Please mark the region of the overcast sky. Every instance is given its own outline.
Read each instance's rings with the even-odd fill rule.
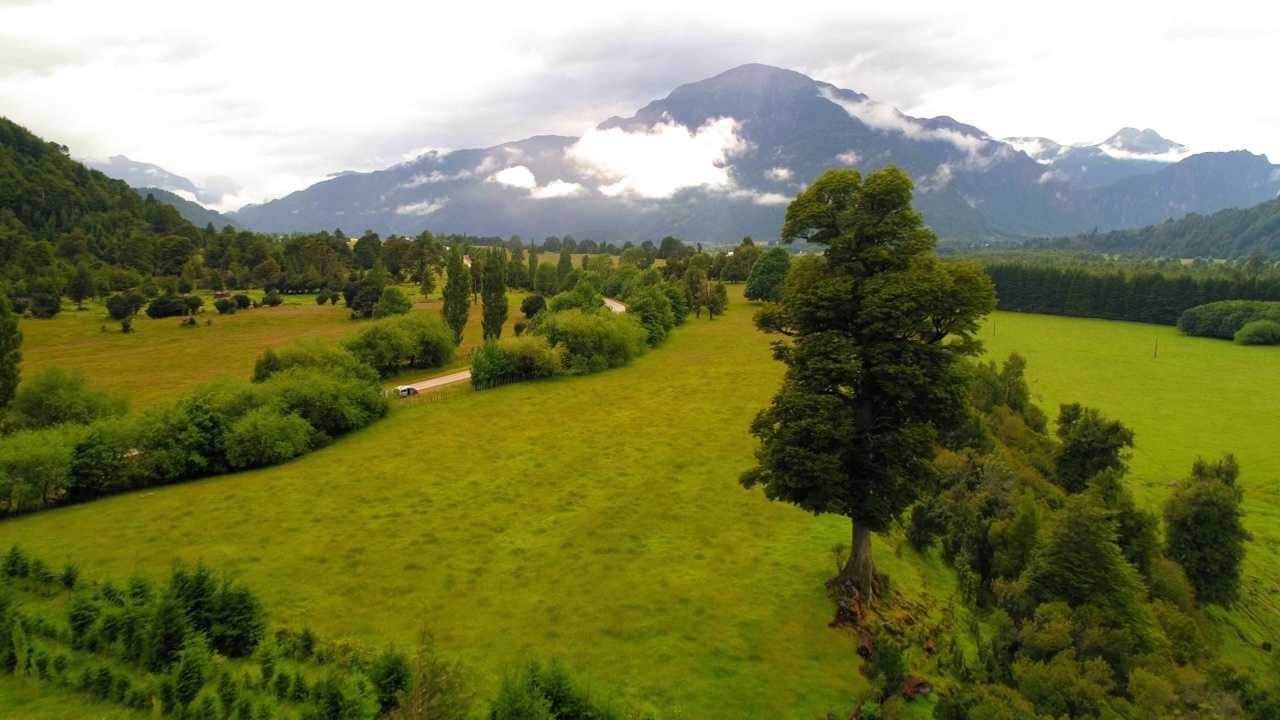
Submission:
[[[1065,143],[1102,140],[1123,126],[1152,129],[1197,151],[1247,149],[1280,162],[1280,88],[1275,55],[1280,45],[1280,12],[1267,3],[1069,3],[1049,12],[1045,3],[902,3],[812,2],[769,5],[651,1],[630,9],[604,2],[429,3],[377,1],[305,4],[234,0],[210,4],[132,0],[0,0],[0,113],[47,139],[69,145],[73,156],[126,155],[203,183],[221,175],[244,188],[225,208],[279,197],[343,170],[378,170],[430,149],[485,147],[538,134],[580,135],[611,115],[626,115],[677,87],[752,61],[780,66],[862,93],[917,117],[949,115],[998,137],[1039,135]]]

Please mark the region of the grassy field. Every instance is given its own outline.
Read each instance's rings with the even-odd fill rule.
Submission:
[[[372,643],[409,642],[425,616],[444,647],[474,669],[483,696],[493,692],[504,665],[530,657],[563,657],[595,686],[616,689],[623,704],[687,710],[689,717],[814,718],[829,710],[845,715],[867,690],[850,635],[827,627],[832,609],[821,585],[832,570],[829,549],[848,538],[848,521],[812,516],[739,487],[736,477],[751,463],[750,419],[775,390],[783,368],[769,358],[768,338],[753,331],[739,285],[730,315],[680,328],[667,344],[628,367],[590,377],[522,384],[397,410],[391,418],[289,465],[105,500],[0,523],[0,547],[16,541],[55,562],[74,557],[90,576],[164,575],[173,559],[201,560],[237,575],[261,593],[281,621]],[[936,562],[920,565],[894,557],[892,543],[880,543],[881,563],[922,607],[929,591],[950,595],[949,576]]]
[[[561,657],[594,687],[610,689],[625,707],[655,707],[692,717],[814,718],[830,710],[843,717],[867,690],[850,635],[826,626],[832,612],[821,583],[833,571],[829,548],[848,539],[847,520],[814,517],[740,488],[736,477],[751,464],[750,419],[775,391],[784,368],[769,359],[769,338],[751,330],[751,309],[735,286],[731,313],[711,322],[696,319],[632,366],[594,376],[515,385],[438,402],[400,405],[390,418],[291,464],[109,499],[0,523],[0,548],[17,541],[56,564],[74,558],[90,577],[163,576],[174,559],[203,560],[253,586],[279,620],[341,637],[406,646],[425,617],[447,652],[463,659],[483,696],[490,696],[504,667],[528,657]],[[1016,349],[1028,357],[1033,391],[1052,416],[1059,402],[1078,401],[1099,407],[1137,431],[1132,478],[1141,502],[1157,505],[1196,455],[1234,451],[1241,460],[1251,530],[1247,601],[1238,612],[1217,614],[1229,652],[1247,662],[1267,663],[1255,646],[1278,625],[1272,581],[1280,567],[1275,526],[1277,460],[1266,431],[1275,426],[1276,388],[1264,384],[1280,353],[1180,337],[1170,328],[998,313],[982,333],[994,358]],[[924,560],[884,538],[877,540],[877,560],[903,594],[918,628],[952,617],[953,576],[934,558]],[[929,704],[914,704],[912,716],[929,717]]]
[[[1243,601],[1234,612],[1213,611],[1229,654],[1251,664],[1270,663],[1280,673],[1276,657],[1257,649],[1261,642],[1280,643],[1280,387],[1275,381],[1280,367],[1280,347],[1242,347],[1226,341],[1182,336],[1173,327],[997,312],[986,324],[981,336],[992,359],[1000,360],[1014,349],[1028,359],[1027,373],[1035,399],[1053,419],[1060,403],[1077,402],[1096,407],[1136,432],[1128,480],[1139,502],[1158,510],[1172,490],[1169,480],[1186,477],[1197,455],[1212,460],[1227,452],[1234,453],[1241,466],[1240,484],[1245,494],[1245,523],[1254,538],[1246,553]]]
[[[182,398],[194,387],[216,376],[250,377],[256,360],[267,347],[280,347],[300,338],[337,339],[357,331],[361,323],[350,320],[349,312],[342,304],[317,306],[312,295],[290,295],[279,307],[244,310],[232,315],[218,315],[206,298],[206,312],[197,316],[197,327],[182,327],[180,318],[151,319],[140,314],[134,323],[135,332],[127,335],[119,333],[119,324],[110,320],[101,304],[87,303],[83,312],[70,306],[52,320],[25,319],[19,324],[24,335],[21,371],[28,378],[51,365],[84,370],[93,386],[127,392],[136,412],[160,400]],[[476,303],[470,314],[463,341],[451,367],[466,367],[468,354],[481,338],[481,307]],[[423,298],[415,287],[403,286],[417,302],[416,309],[438,310],[441,306],[440,289],[430,298]],[[518,307],[525,294],[511,292],[509,299],[511,309],[506,332],[523,317]]]

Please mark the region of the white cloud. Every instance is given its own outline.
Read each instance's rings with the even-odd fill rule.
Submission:
[[[667,198],[684,188],[701,187],[726,190],[734,185],[727,163],[731,157],[745,150],[747,145],[738,134],[738,122],[732,118],[720,118],[708,122],[695,131],[673,122],[663,123],[639,132],[627,132],[619,128],[589,131],[566,152],[585,174],[606,182],[597,189],[607,196],[630,195],[645,198]]]
[[[524,166],[513,166],[499,171],[487,178],[487,182],[496,182],[507,186],[532,190],[538,187],[537,180],[531,170]]]
[[[947,128],[926,128],[924,124],[906,116],[890,105],[869,100],[858,102],[849,101],[838,97],[828,91],[824,90],[821,94],[824,98],[838,105],[852,117],[861,121],[873,129],[889,132],[899,132],[913,139],[928,141],[946,141],[967,153],[972,154],[980,151],[990,142],[988,138],[978,137]]]
[[[783,181],[790,180],[794,174],[789,168],[781,167],[775,167],[767,170],[765,174],[767,178],[777,181]]]
[[[195,194],[186,190],[177,189],[170,192],[188,201],[198,203],[198,201]]]
[[[435,213],[447,204],[447,198],[435,200],[428,200],[412,204],[398,206],[395,211],[399,215],[427,216]]]
[[[472,171],[464,169],[456,173],[450,175],[446,175],[437,170],[425,175],[421,174],[415,175],[397,187],[407,189],[415,188],[425,184],[431,184],[443,182],[461,180],[473,177]]]
[[[836,156],[836,159],[846,165],[852,166],[860,163],[862,159],[861,155],[855,150],[850,150]]]
[[[532,191],[532,197],[539,199],[565,197],[579,195],[589,192],[585,187],[577,183],[568,182],[561,180],[555,180],[544,187],[536,188]]]

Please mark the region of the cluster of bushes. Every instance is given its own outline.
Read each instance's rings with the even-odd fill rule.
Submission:
[[[466,668],[442,658],[429,632],[421,632],[412,658],[392,645],[380,653],[349,642],[326,642],[308,628],[271,630],[262,604],[251,591],[228,580],[218,580],[210,567],[175,565],[166,584],[158,585],[138,575],[124,583],[87,581],[70,561],[59,571],[15,546],[0,560],[0,671],[139,710],[181,718],[255,720],[290,716],[307,720],[408,720],[422,717],[462,720],[476,716],[477,705]],[[624,714],[582,687],[562,664],[530,662],[504,676],[494,702],[483,716],[499,720],[621,718]],[[647,718],[652,716],[632,711],[627,717]]]
[[[249,296],[242,293],[238,293],[230,297],[217,299],[214,303],[215,308],[219,314],[233,314],[238,310],[242,310],[250,308],[254,303]]]
[[[233,470],[277,464],[306,453],[342,434],[364,426],[387,413],[388,403],[380,388],[377,370],[365,365],[345,349],[304,342],[277,353],[268,351],[257,365],[254,382],[222,379],[200,387],[185,399],[152,407],[139,415],[122,417],[123,405],[89,388],[81,375],[47,371],[23,387],[21,402],[15,397],[14,427],[19,428],[0,443],[0,511],[12,514],[86,500],[133,489],[174,483]],[[25,393],[40,394],[44,390],[54,399],[28,403]]]
[[[1177,325],[1179,331],[1187,335],[1223,339],[1233,339],[1240,344],[1257,345],[1267,345],[1280,344],[1280,302],[1231,300],[1211,303],[1190,308],[1180,315]]]
[[[479,389],[515,381],[541,378],[564,374],[588,374],[624,365],[664,338],[677,321],[665,285],[658,275],[656,283],[635,286],[628,297],[633,302],[626,313],[614,313],[606,307],[597,287],[598,275],[590,272],[579,275],[572,289],[554,296],[549,303],[527,303],[524,307],[533,314],[521,335],[499,341],[490,339],[472,355],[472,385]]]
[[[359,361],[385,377],[407,369],[429,369],[442,367],[452,360],[455,348],[453,333],[442,317],[434,313],[417,313],[404,315],[395,315],[378,320],[362,327],[355,336],[345,342],[346,349]]]
[[[992,362],[977,367],[972,391],[976,424],[944,441],[953,448],[940,452],[940,491],[914,506],[907,525],[907,540],[922,552],[936,544],[957,571],[959,594],[985,621],[975,662],[951,640],[941,659],[963,689],[940,698],[934,717],[958,720],[971,717],[1239,717],[1273,717],[1280,708],[1280,697],[1264,692],[1217,657],[1211,641],[1214,633],[1204,605],[1232,603],[1238,589],[1246,536],[1242,527],[1236,465],[1231,457],[1210,464],[1199,460],[1165,505],[1163,535],[1158,515],[1138,507],[1124,483],[1125,449],[1132,446],[1133,432],[1090,408],[1062,405],[1055,437],[1048,435],[1046,418],[1031,402],[1021,359],[1014,355],[1000,369]]]
[[[171,295],[163,295],[152,300],[146,309],[146,315],[153,319],[194,315],[203,306],[204,302],[202,298],[195,296]]]

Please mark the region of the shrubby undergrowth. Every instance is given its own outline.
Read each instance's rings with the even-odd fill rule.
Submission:
[[[1234,339],[1242,344],[1277,344],[1273,342],[1247,342],[1254,339],[1265,340],[1269,338],[1264,326],[1257,326],[1242,337],[1237,337],[1245,327],[1259,321],[1269,321],[1273,324],[1280,323],[1280,302],[1231,300],[1205,304],[1191,308],[1182,313],[1177,322],[1178,330],[1187,335],[1223,339]]]

